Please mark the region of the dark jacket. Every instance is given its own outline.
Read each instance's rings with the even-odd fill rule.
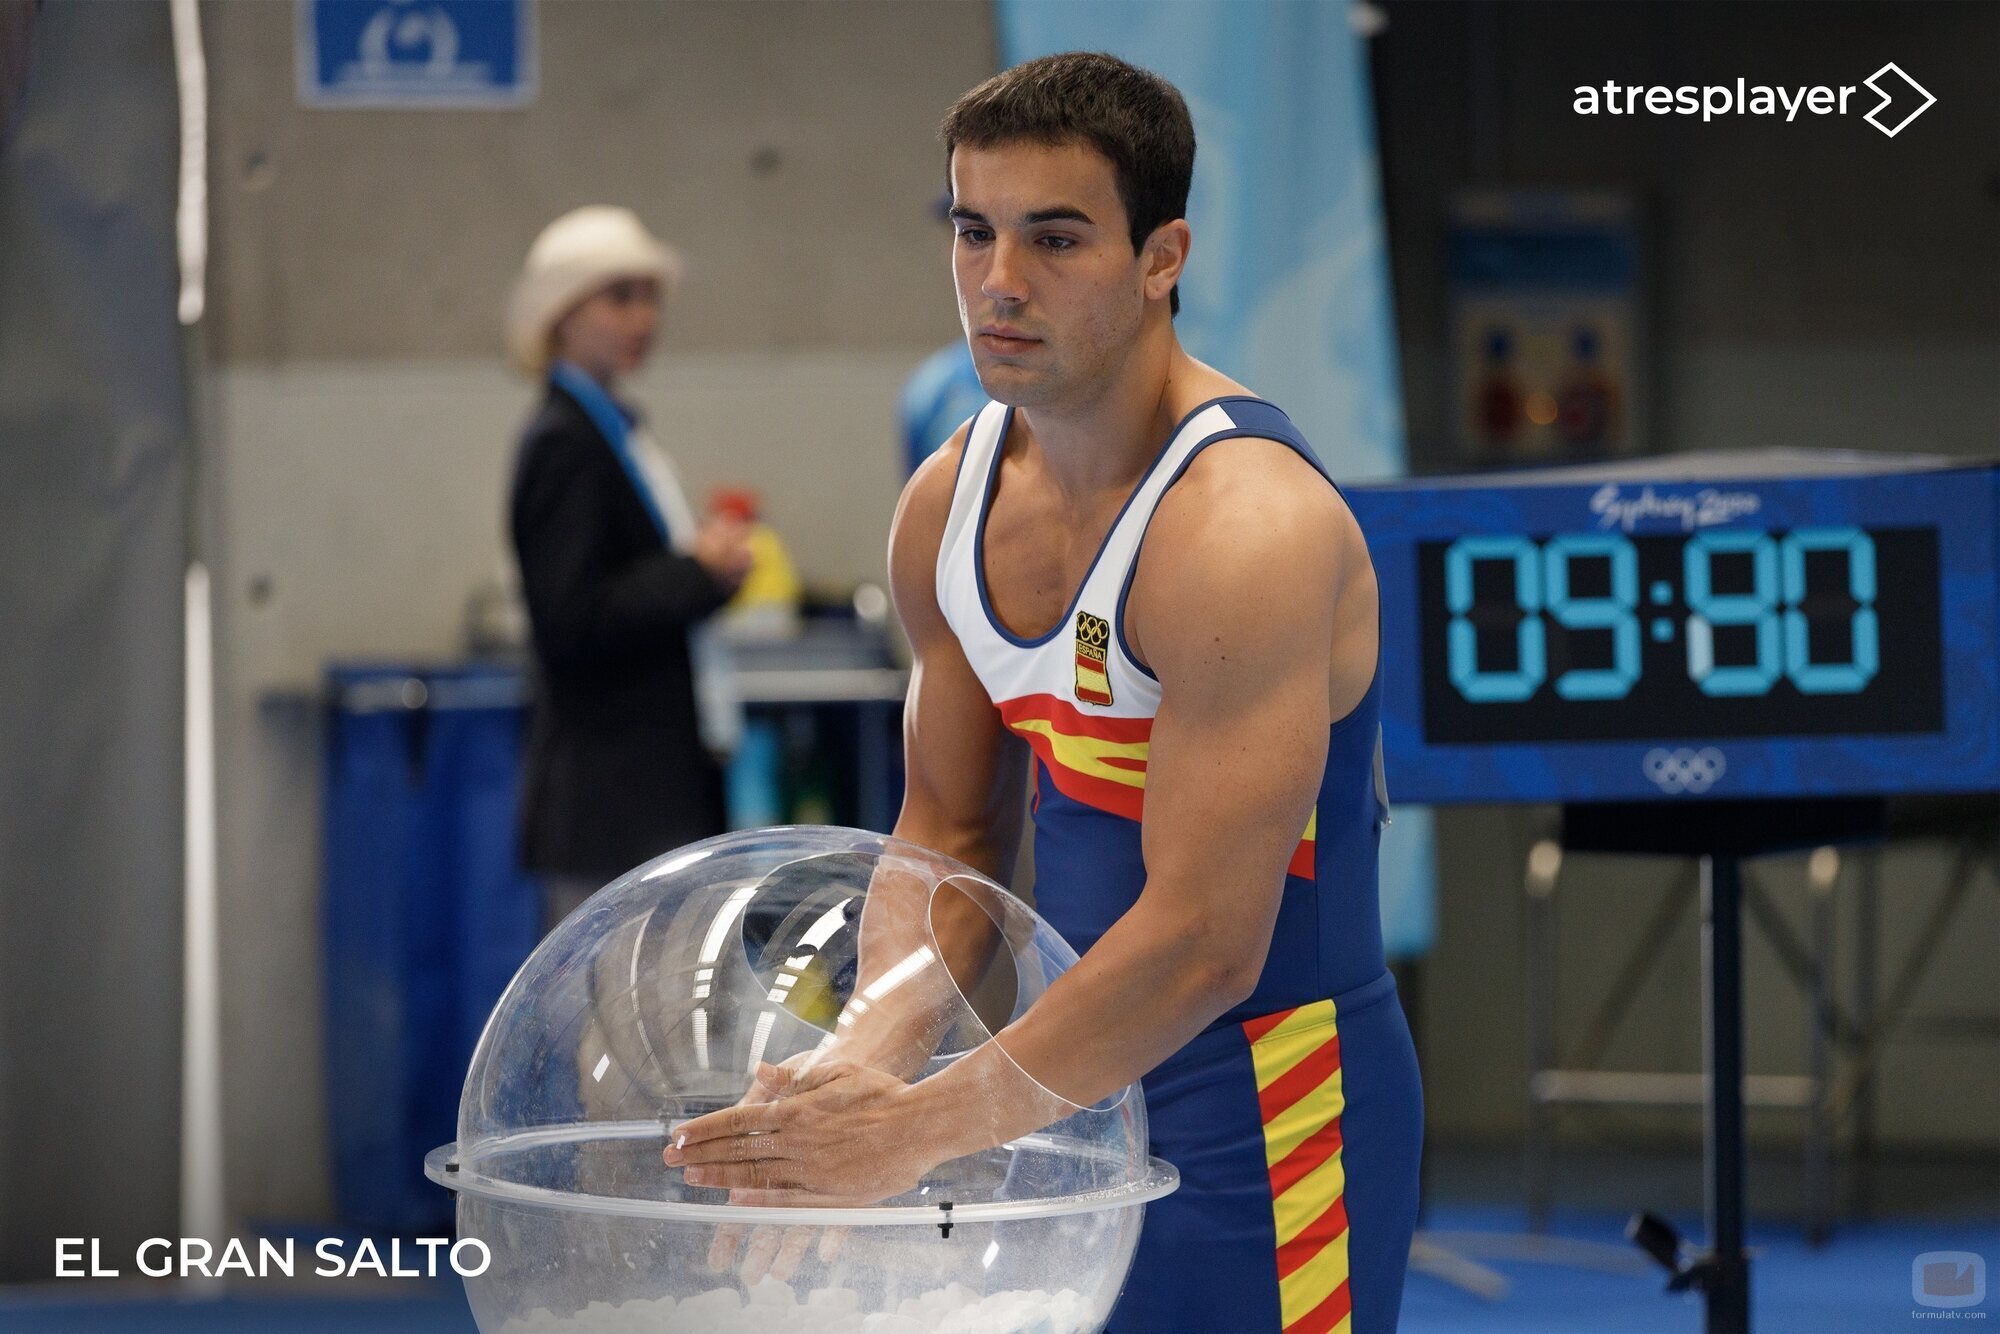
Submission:
[[[608,879],[667,850],[725,831],[722,774],[700,739],[689,640],[690,627],[725,603],[731,592],[693,559],[668,548],[611,446],[573,397],[552,384],[523,436],[512,489],[510,525],[532,629],[536,682],[520,817],[523,863],[534,872]]]

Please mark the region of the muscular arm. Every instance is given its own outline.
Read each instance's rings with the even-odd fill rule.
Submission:
[[[963,430],[919,468],[904,491],[891,532],[890,567],[892,593],[913,653],[913,669],[904,711],[906,792],[894,835],[967,863],[1003,885],[1011,879],[1024,808],[1026,746],[1009,733],[973,672],[937,603],[935,570],[964,435]],[[862,922],[857,996],[882,972],[935,940],[960,991],[975,990],[998,942],[992,924],[977,906],[959,895],[886,872],[876,875]],[[908,984],[872,1009],[849,1003],[836,1055],[910,1076],[920,1069],[935,1047],[938,1025],[954,1012],[942,976],[926,974],[941,995]]]
[[[1086,1106],[1137,1080],[1252,991],[1263,965],[1281,896],[1286,864],[1305,829],[1329,744],[1328,664],[1342,551],[1339,503],[1297,457],[1269,442],[1231,442],[1244,452],[1227,471],[1196,466],[1171,494],[1152,524],[1128,613],[1147,632],[1142,650],[1162,685],[1149,751],[1143,837],[1148,879],[1137,902],[1035,1006],[990,1045],[916,1088],[923,1120],[961,1154],[1026,1133],[1050,1119],[1048,1105],[1009,1066],[1071,1103]],[[1010,1086],[1022,1096],[999,1116],[982,1103]]]
[[[1027,747],[1007,730],[942,614],[936,596],[936,566],[965,433],[963,429],[917,471],[900,501],[891,534],[890,573],[893,597],[914,657],[904,716],[906,790],[894,834],[963,861],[1005,885],[1011,878],[1024,809]]]

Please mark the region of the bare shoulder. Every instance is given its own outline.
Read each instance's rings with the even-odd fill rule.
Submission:
[[[1173,641],[1189,636],[1213,638],[1215,630],[1226,629],[1240,636],[1258,636],[1279,626],[1305,628],[1323,613],[1329,618],[1339,591],[1358,565],[1365,569],[1367,557],[1358,526],[1341,497],[1312,464],[1280,441],[1251,437],[1224,441],[1205,449],[1162,499],[1146,534],[1127,612],[1126,634],[1141,658],[1158,670]]]
[[[912,617],[935,607],[935,568],[970,427],[969,421],[916,469],[901,493],[891,528],[889,559],[892,592],[907,627]]]
[[[1314,466],[1288,444],[1250,436],[1218,442],[1202,452],[1163,497],[1153,518],[1142,559],[1178,573],[1193,574],[1205,565],[1223,574],[1251,575],[1266,580],[1289,568],[1303,575],[1302,559],[1317,567],[1324,559],[1329,573],[1360,544],[1359,528],[1344,501]],[[1285,579],[1297,592],[1295,579]]]

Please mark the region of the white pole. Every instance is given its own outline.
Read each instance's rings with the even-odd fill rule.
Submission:
[[[206,72],[201,40],[197,0],[171,0],[170,10],[179,94],[181,145],[177,222],[177,244],[181,281],[177,312],[182,325],[194,325],[204,312],[207,220],[206,143]]]
[[[185,884],[181,1153],[181,1235],[206,1239],[219,1249],[228,1241],[224,1183],[216,848],[217,840],[210,581],[205,566],[195,562],[187,570],[185,624]],[[219,1280],[194,1280],[203,1287]]]
[[[197,558],[185,575],[184,824],[184,957],[180,1204],[182,1236],[205,1239],[219,1249],[228,1239],[224,1184],[217,885],[217,842],[212,621],[209,575]],[[207,217],[206,146],[206,72],[196,0],[169,0],[178,92],[181,147],[177,215],[177,248],[182,276],[177,314],[182,325],[195,325],[204,309]],[[219,1287],[220,1279],[197,1278],[190,1285],[199,1288]]]

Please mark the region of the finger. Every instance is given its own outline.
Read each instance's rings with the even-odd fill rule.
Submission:
[[[780,1251],[784,1229],[775,1225],[760,1225],[753,1230],[748,1244],[744,1250],[743,1260],[738,1272],[741,1280],[746,1286],[755,1284],[769,1273]]]
[[[688,1167],[722,1163],[737,1163],[786,1157],[781,1136],[776,1132],[723,1139],[713,1139],[678,1150],[669,1149],[664,1156],[669,1166]]]
[[[792,1096],[811,1091],[849,1072],[852,1068],[847,1062],[835,1060],[798,1066],[759,1064],[756,1079],[756,1084],[772,1089],[781,1096]]]
[[[785,1229],[769,1271],[774,1278],[788,1282],[795,1276],[808,1251],[812,1249],[817,1229],[796,1226]]]
[[[683,1150],[690,1144],[716,1138],[768,1132],[777,1128],[778,1114],[775,1104],[768,1101],[731,1107],[683,1122],[671,1128],[670,1147]]]
[[[708,1267],[712,1272],[725,1273],[732,1267],[747,1230],[742,1224],[725,1223],[717,1226],[707,1258]]]
[[[845,1246],[849,1230],[843,1227],[823,1229],[818,1238],[817,1256],[820,1261],[827,1264],[837,1261]]]
[[[780,1178],[773,1163],[765,1159],[736,1163],[715,1163],[687,1169],[686,1178],[689,1184],[710,1188],[748,1189],[763,1191],[791,1189],[796,1183]]]

